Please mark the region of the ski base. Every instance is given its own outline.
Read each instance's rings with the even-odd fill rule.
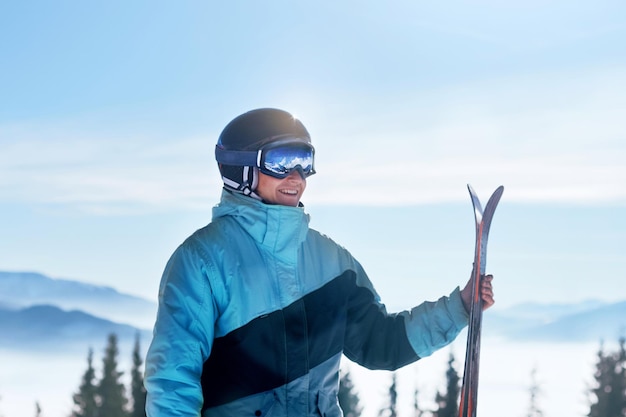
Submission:
[[[463,379],[459,409],[459,417],[476,417],[480,351],[480,339],[482,327],[482,315],[483,305],[480,292],[481,282],[486,272],[486,259],[489,231],[494,213],[501,196],[504,190],[503,186],[498,187],[491,196],[483,210],[482,206],[473,188],[468,183],[468,188],[474,209],[476,233],[474,262],[471,281],[472,289],[472,294],[469,314],[468,335]]]

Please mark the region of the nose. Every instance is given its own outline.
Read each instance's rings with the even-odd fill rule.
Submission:
[[[302,168],[300,165],[299,165],[292,169],[287,178],[290,179],[297,179],[296,174],[299,174],[299,177],[303,180],[307,179]]]

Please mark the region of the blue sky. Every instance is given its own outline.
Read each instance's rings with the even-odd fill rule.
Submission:
[[[498,184],[506,188],[493,224],[488,268],[497,275],[499,305],[532,300],[564,302],[593,297],[609,300],[626,300],[626,255],[626,11],[621,1],[471,2],[273,1],[175,2],[4,2],[0,10],[0,270],[34,270],[54,276],[110,285],[127,292],[154,299],[160,275],[169,254],[189,233],[210,221],[210,208],[218,201],[220,183],[212,152],[219,131],[235,116],[254,107],[281,107],[299,116],[312,134],[317,151],[317,175],[310,179],[304,201],[313,219],[311,223],[356,253],[389,305],[409,304],[409,295],[433,297],[465,281],[473,253],[473,217],[465,184],[471,183],[484,201]]]

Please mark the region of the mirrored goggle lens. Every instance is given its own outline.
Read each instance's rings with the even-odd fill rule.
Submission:
[[[305,177],[314,174],[314,152],[311,147],[299,146],[284,146],[265,150],[263,152],[260,167],[261,171],[270,175],[280,177],[284,177],[288,175],[294,170],[300,168]]]

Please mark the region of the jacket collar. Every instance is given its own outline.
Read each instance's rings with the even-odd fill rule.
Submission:
[[[304,211],[304,206],[296,207],[277,205],[270,205],[249,197],[223,190],[220,203],[213,208],[213,220],[228,216],[236,222],[256,241],[260,244],[267,247],[278,255],[282,251],[291,248],[296,248],[305,240],[309,224],[309,216]]]

